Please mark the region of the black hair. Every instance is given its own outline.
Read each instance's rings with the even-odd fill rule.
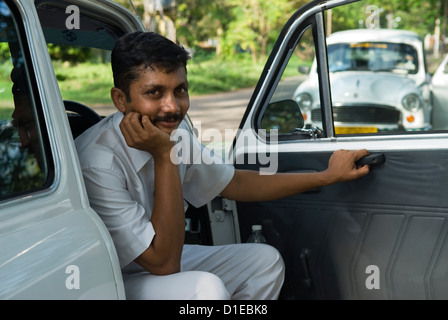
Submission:
[[[112,51],[111,60],[114,82],[114,86],[122,90],[126,95],[129,102],[130,100],[129,88],[133,81],[137,80],[140,73],[147,68],[160,69],[168,73],[172,72],[181,67],[186,68],[187,62],[190,58],[189,54],[183,47],[164,37],[154,32],[148,32],[136,31],[125,35],[118,39]]]

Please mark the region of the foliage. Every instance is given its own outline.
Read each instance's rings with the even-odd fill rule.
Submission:
[[[208,41],[212,40],[211,49],[215,49],[222,58],[232,58],[235,54],[244,53],[251,55],[254,62],[259,62],[264,60],[286,20],[297,9],[309,1],[305,0],[248,0],[244,1],[236,0],[177,0],[177,11],[175,15],[178,41],[188,47],[195,49]],[[443,20],[445,7],[448,6],[448,0],[368,0],[334,8],[332,13],[331,26],[332,32],[360,27],[364,27],[369,15],[365,8],[372,5],[377,7],[380,11],[380,26],[384,28],[388,27],[412,30],[424,37],[428,33],[434,34],[436,19],[440,19],[442,28],[442,40],[445,34],[446,24]],[[115,0],[128,7],[129,7],[129,0]],[[142,7],[143,0],[134,0],[135,5]]]
[[[188,66],[189,90],[191,95],[196,95],[234,90],[242,88],[255,86],[263,69],[264,63],[259,63],[254,65],[248,57],[242,56],[232,60],[226,60],[217,58],[213,55],[207,60],[196,60],[195,56]]]
[[[92,50],[89,48],[70,46],[72,45],[62,45],[48,44],[48,49],[52,60],[61,61],[67,61],[73,64],[81,62],[85,62],[92,58]]]
[[[429,33],[434,33],[436,19],[441,17],[443,13],[443,3],[439,0],[410,0],[406,1],[396,0],[369,0],[368,2],[362,1],[348,5],[334,8],[332,18],[332,28],[333,32],[341,30],[366,27],[366,22],[372,13],[366,10],[370,6],[378,7],[379,13],[380,28],[393,28],[410,30],[416,32],[423,37]]]
[[[207,54],[195,54],[193,59],[189,62],[188,69],[189,87],[190,95],[196,95],[212,93],[235,90],[242,88],[254,87],[257,83],[263,70],[266,61],[261,61],[254,64],[248,55],[237,55],[232,59],[225,59],[209,53]],[[284,72],[283,77],[287,77],[296,76],[299,65],[311,65],[313,56],[307,57],[308,60],[302,56],[297,55],[297,59],[291,59],[287,67]]]
[[[42,186],[44,182],[44,176],[38,166],[34,156],[29,154],[25,149],[21,149],[17,146],[18,142],[18,139],[16,131],[12,125],[8,122],[0,119],[0,197],[9,195],[37,188]]]
[[[82,101],[89,104],[100,104],[105,105],[111,103],[110,98],[110,90],[113,86],[113,81],[112,72],[109,64],[103,63],[95,63],[87,62],[67,67],[65,63],[56,63],[54,65],[56,76],[58,80],[62,94],[63,99],[70,100]]]
[[[185,0],[179,1],[176,19],[176,23],[179,41],[189,47],[198,47],[202,43],[207,41],[210,39],[217,39],[221,37],[224,30],[226,30],[228,25],[232,21],[231,8],[227,0],[217,0],[213,1],[205,0]]]
[[[236,0],[227,0],[232,6],[233,20],[231,22],[224,38],[227,53],[231,54],[233,49],[238,46],[243,50],[251,53],[253,62],[265,60],[269,45],[274,43],[281,29],[285,22],[285,17],[293,13],[294,9],[290,1],[286,0],[279,0],[275,1],[265,0],[247,0],[243,2]]]

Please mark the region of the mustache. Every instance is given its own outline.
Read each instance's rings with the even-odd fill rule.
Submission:
[[[153,123],[155,123],[159,121],[166,121],[168,122],[173,121],[171,122],[179,121],[183,119],[183,117],[181,113],[169,113],[171,114],[167,114],[160,116],[155,116],[153,120]]]

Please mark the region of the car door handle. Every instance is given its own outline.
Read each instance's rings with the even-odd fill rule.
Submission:
[[[306,288],[310,288],[312,283],[312,282],[309,269],[308,260],[309,260],[311,255],[311,251],[308,249],[304,248],[301,250],[300,257],[300,258],[304,272],[304,276],[303,283],[304,284]]]
[[[358,165],[377,165],[385,162],[385,155],[382,153],[374,153],[372,154],[371,154],[362,158],[355,163]]]

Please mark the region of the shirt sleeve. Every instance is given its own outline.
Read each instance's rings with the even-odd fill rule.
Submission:
[[[191,163],[187,167],[183,183],[183,188],[184,198],[195,207],[200,207],[210,201],[221,193],[223,189],[227,186],[233,177],[234,173],[234,167],[229,164],[225,164],[223,159],[213,154],[213,152],[204,146],[192,135],[191,139],[193,152],[192,153],[196,155]]]
[[[111,170],[87,168],[83,170],[84,179],[91,207],[96,211],[103,221],[108,229],[114,242],[120,263],[121,269],[130,263],[148,248],[155,234],[153,226],[143,207],[137,202],[133,200],[126,187],[126,182],[123,177]]]

